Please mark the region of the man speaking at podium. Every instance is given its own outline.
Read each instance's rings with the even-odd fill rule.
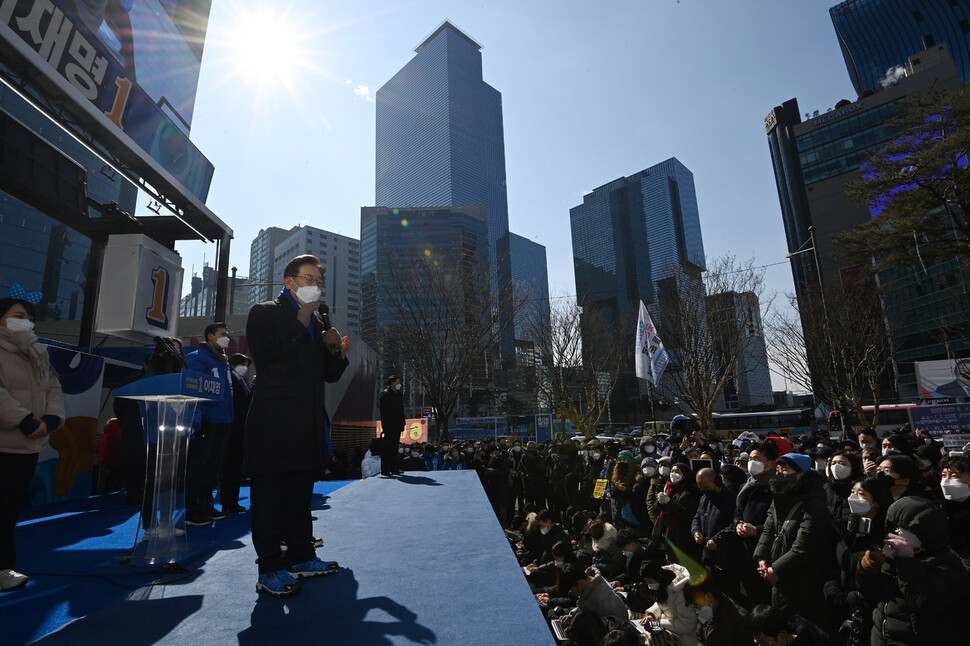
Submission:
[[[323,471],[333,454],[330,439],[330,421],[324,406],[325,382],[336,382],[348,365],[349,338],[330,327],[325,307],[319,302],[324,270],[315,256],[302,254],[289,262],[284,271],[284,288],[274,301],[257,304],[250,310],[245,331],[256,372],[252,401],[245,427],[245,470],[251,477],[252,532],[259,574],[256,590],[276,596],[293,595],[300,589],[299,578],[333,573],[338,563],[317,559],[313,545],[311,503],[315,474]],[[288,546],[284,554],[281,541]]]

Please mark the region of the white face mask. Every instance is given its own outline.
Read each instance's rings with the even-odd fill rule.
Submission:
[[[645,445],[642,449],[644,453],[651,454],[655,452],[656,448],[654,445]]]
[[[521,452],[522,448],[521,446],[516,446],[512,448],[515,453]]]
[[[754,460],[750,460],[747,465],[748,473],[752,476],[757,476],[761,474],[764,470],[764,463]]]
[[[551,527],[542,527],[541,526],[540,531],[542,535],[546,535],[551,531]]]
[[[240,377],[244,377],[248,372],[248,366],[244,365],[239,365],[234,368],[235,373]]]
[[[851,513],[862,516],[868,513],[871,509],[871,503],[860,495],[858,494],[851,494],[847,499]]]
[[[555,566],[556,568],[563,569],[565,564],[564,561],[555,561]]]
[[[659,472],[661,476],[666,477],[670,474],[670,467],[666,466],[662,466],[659,468]]]
[[[881,452],[881,456],[885,456],[889,454],[894,451],[893,446],[888,446],[890,447],[883,448]]]
[[[860,448],[863,450],[870,450],[875,448],[875,446],[873,443],[865,442],[860,444]]]
[[[647,586],[649,590],[655,591],[659,591],[660,587],[660,583],[648,583]]]
[[[402,448],[398,448],[398,452],[399,454],[403,454],[404,453],[404,449]]]
[[[217,346],[224,350],[229,347],[230,341],[230,337],[220,337],[215,339]]]
[[[850,477],[852,470],[850,466],[839,463],[831,464],[831,474],[834,480],[844,480]]]
[[[321,287],[314,285],[304,285],[306,286],[299,287],[296,292],[296,299],[302,304],[306,304],[318,301],[321,294]]]
[[[958,502],[962,502],[970,496],[970,485],[959,481],[955,479],[943,479],[941,482],[941,487],[945,499],[951,501]]]
[[[679,473],[675,472],[670,474],[670,481],[673,483],[678,483],[683,479],[683,475]]]
[[[421,457],[421,453],[420,453],[416,451],[412,451],[411,453],[412,457],[419,458],[417,457]]]
[[[593,458],[595,462],[595,460],[599,460],[601,457],[601,453],[595,452],[592,455]]]
[[[6,327],[12,332],[20,332],[31,331],[34,327],[34,323],[28,319],[12,318],[6,318]]]
[[[652,467],[646,467],[648,468],[643,468],[642,471],[643,475],[647,477],[652,477],[656,474],[656,469]]]
[[[396,391],[400,391],[402,387],[402,384],[399,383],[394,386],[394,390]]]

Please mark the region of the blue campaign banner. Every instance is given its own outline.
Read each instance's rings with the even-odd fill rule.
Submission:
[[[174,60],[169,60],[150,45],[151,38],[137,38],[131,43],[123,43],[120,52],[135,46],[135,56],[122,56],[111,49],[101,35],[105,17],[83,19],[72,0],[0,0],[0,38],[26,47],[32,64],[46,76],[57,80],[78,104],[87,102],[124,133],[128,138],[199,200],[205,202],[214,170],[213,166],[190,141],[187,133],[191,106],[190,98],[167,92],[153,98],[136,80],[135,60],[154,60],[164,68],[176,69],[181,66]],[[143,64],[138,79],[150,84],[157,75],[147,74],[148,64]],[[124,16],[129,22],[141,15],[144,3],[135,3],[137,11]],[[191,99],[196,85],[186,82],[181,87],[191,86]],[[180,87],[171,80],[165,87]],[[124,33],[135,30],[135,22]]]
[[[955,431],[970,430],[970,402],[965,404],[935,405],[917,406],[907,409],[909,414],[912,428],[919,428],[932,434],[936,438],[942,437],[947,430]]]
[[[218,378],[196,371],[186,370],[179,373],[153,376],[138,380],[117,389],[114,393],[115,397],[128,398],[147,401],[157,401],[167,399],[215,399],[221,395],[222,382]]]
[[[552,414],[538,414],[535,416],[536,420],[536,442],[541,443],[551,439],[552,427]]]

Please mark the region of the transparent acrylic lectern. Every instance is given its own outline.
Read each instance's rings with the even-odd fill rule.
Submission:
[[[147,456],[143,511],[131,557],[132,561],[145,565],[162,566],[178,562],[187,552],[184,487],[188,442],[196,406],[199,402],[213,397],[207,383],[214,379],[201,373],[186,370],[178,373],[148,377],[119,388],[114,397],[140,401]]]

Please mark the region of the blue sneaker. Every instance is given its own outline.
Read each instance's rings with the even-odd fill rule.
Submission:
[[[273,572],[259,575],[256,587],[257,591],[266,593],[275,596],[290,596],[296,594],[300,588],[300,584],[297,580],[290,576],[286,570],[278,570]]]
[[[289,574],[297,578],[318,576],[335,573],[338,569],[338,563],[334,561],[324,561],[318,558],[315,558],[308,561],[289,567]]]

